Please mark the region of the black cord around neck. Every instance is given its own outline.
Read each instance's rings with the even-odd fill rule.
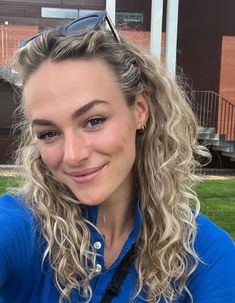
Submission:
[[[103,296],[100,302],[101,303],[110,303],[114,297],[118,296],[121,290],[121,287],[125,278],[126,278],[127,274],[135,259],[135,249],[134,244],[132,247],[124,257],[117,268],[111,281],[107,287]]]

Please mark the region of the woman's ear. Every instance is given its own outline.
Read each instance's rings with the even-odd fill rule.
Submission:
[[[136,128],[141,130],[142,126],[146,125],[148,119],[149,113],[148,99],[146,94],[144,90],[142,93],[135,97],[135,108],[136,124]]]

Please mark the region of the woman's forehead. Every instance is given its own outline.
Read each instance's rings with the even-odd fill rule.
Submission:
[[[92,85],[97,84],[97,91],[99,91],[101,85],[106,84],[110,86],[117,82],[114,73],[109,66],[102,61],[97,59],[85,60],[79,59],[69,59],[62,61],[58,62],[54,62],[46,61],[40,65],[40,67],[31,75],[27,81],[24,86],[24,97],[27,98],[30,94],[30,99],[36,97],[38,98],[43,97],[43,93],[55,95],[67,93],[69,91],[80,88],[80,90],[88,89]]]
[[[41,112],[45,108],[58,106],[65,107],[75,107],[83,105],[94,100],[116,100],[123,99],[123,94],[119,84],[116,79],[114,74],[107,64],[104,63],[100,60],[67,60],[59,62],[44,62],[36,72],[31,75],[24,88],[24,101],[26,109],[29,113]]]

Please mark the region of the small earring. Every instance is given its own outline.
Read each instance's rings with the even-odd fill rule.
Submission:
[[[146,123],[145,123],[141,126],[141,130],[143,133],[146,127]]]
[[[138,129],[138,133],[141,134],[143,134],[145,130],[146,126],[146,123],[145,123],[140,127],[142,128]]]

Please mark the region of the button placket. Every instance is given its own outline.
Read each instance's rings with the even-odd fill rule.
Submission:
[[[94,248],[97,250],[99,250],[102,246],[101,242],[100,241],[96,241],[94,244]]]
[[[101,264],[97,263],[99,264],[96,264],[96,268],[95,269],[96,273],[100,273],[102,271],[102,267]]]
[[[97,253],[96,257],[95,272],[97,273],[101,273],[103,269],[104,264],[103,263],[103,250],[104,244],[100,238],[96,238],[94,242],[93,241],[93,246]]]

